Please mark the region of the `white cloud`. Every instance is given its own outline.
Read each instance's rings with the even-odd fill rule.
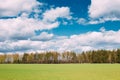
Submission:
[[[54,36],[55,35],[51,33],[51,34],[46,33],[48,32],[43,32],[39,35],[34,36],[30,39],[33,40],[35,40],[44,41],[52,39]]]
[[[0,0],[0,17],[8,16],[9,17],[16,16],[21,13],[24,12],[30,13],[31,12],[34,10],[36,10],[39,5],[42,5],[42,3],[41,3],[36,0]]]
[[[120,47],[120,40],[119,36],[120,34],[120,30],[118,31],[104,31],[106,30],[99,32],[90,32],[83,34],[77,35],[73,35],[69,37],[65,36],[57,36],[53,38],[52,38],[49,40],[44,41],[40,41],[34,40],[35,41],[29,40],[24,40],[12,41],[8,41],[0,42],[0,52],[24,52],[28,51],[26,52],[35,51],[49,51],[51,50],[63,52],[61,51],[72,51],[70,50],[78,52],[90,50],[103,49],[115,49]],[[44,32],[40,35],[46,35],[51,37],[52,35],[53,37],[53,34],[49,34],[45,32]],[[102,26],[102,28],[100,30],[104,28]]]
[[[105,1],[97,0],[91,0],[91,4],[89,8],[89,16],[94,19],[101,18],[110,18],[108,19],[119,18],[120,20],[120,8],[119,10],[120,4],[120,0],[103,0]]]
[[[86,25],[91,25],[104,23],[108,21],[120,21],[120,18],[114,18],[116,17],[112,18],[108,18],[110,17],[106,18],[93,19],[87,20],[89,19],[81,18],[77,19],[77,23],[79,24]]]
[[[51,9],[46,11],[43,15],[43,20],[46,21],[54,22],[56,19],[60,18],[64,18],[71,19],[72,17],[71,18],[71,13],[69,7],[58,7],[54,9],[54,8]]]
[[[20,40],[19,39],[23,40],[21,39],[27,39],[33,36],[35,36],[35,32],[33,31],[38,30],[43,30],[47,29],[48,30],[58,27],[59,23],[59,22],[50,23],[44,22],[43,21],[31,18],[27,18],[19,17],[18,18],[8,19],[0,19],[0,38],[1,42],[3,40],[16,39]]]
[[[45,11],[45,13],[41,13],[44,15],[38,15],[43,18],[44,19],[38,19],[38,16],[37,16],[39,11],[38,10],[38,5],[43,4],[41,3],[36,0],[28,0],[30,1],[24,0],[22,0],[18,1],[20,0],[12,1],[6,0],[6,3],[0,3],[1,4],[0,6],[2,6],[0,10],[1,12],[0,11],[0,16],[13,16],[17,15],[21,12],[23,12],[19,17],[17,16],[16,18],[0,19],[0,41],[11,40],[24,40],[31,39],[42,40],[44,36],[44,39],[49,39],[54,36],[53,35],[53,34],[42,33],[41,35],[36,36],[35,31],[36,30],[40,30],[40,31],[44,30],[48,30],[58,27],[61,22],[56,19],[61,18],[65,18],[69,19],[71,18],[70,13],[71,15],[70,9],[67,7],[58,7],[54,9],[53,8],[49,10]],[[35,18],[31,18],[27,17],[30,15],[26,12],[30,12],[30,14],[33,9],[36,13]],[[48,19],[52,20],[52,22],[50,21],[48,21]],[[6,4],[8,6],[3,6]],[[54,17],[52,16],[51,15],[54,15]],[[15,9],[16,11],[13,10]],[[8,12],[3,12],[6,11]],[[8,14],[11,13],[13,14]],[[12,7],[9,7],[10,6]],[[2,10],[4,11],[1,11]],[[49,16],[50,15],[50,18]],[[5,35],[6,34],[8,35]]]
[[[106,21],[104,19],[94,20],[88,20],[84,18],[79,18],[78,20],[77,18],[77,23],[83,25],[90,25],[103,23]]]
[[[60,36],[60,37],[55,35],[51,33],[44,32],[41,30],[50,30],[54,28],[59,27],[59,26],[64,19],[66,20],[70,20],[72,18],[71,14],[70,9],[69,7],[63,7],[51,8],[51,9],[41,13],[41,15],[39,15],[40,10],[41,11],[38,6],[42,5],[42,3],[41,3],[36,0],[16,0],[12,1],[8,0],[0,0],[0,17],[11,17],[16,16],[16,18],[9,18],[5,19],[1,18],[0,21],[0,53],[18,52],[35,51],[39,51],[56,50],[63,50],[61,46],[62,46],[67,50],[71,48],[66,48],[69,46],[63,42],[70,39],[69,38],[65,36]],[[31,12],[35,12],[34,18],[29,18]],[[38,36],[35,31],[37,31],[37,30],[41,32],[40,36],[39,34]],[[59,18],[62,18],[62,21],[58,21]],[[66,24],[68,23],[63,23]],[[64,43],[63,45],[61,44]],[[20,14],[22,15],[19,15]],[[39,17],[41,18],[38,18]]]
[[[97,20],[91,20],[86,23],[89,24],[97,24],[104,23],[108,21],[120,21],[120,18],[112,17],[111,18],[109,17],[105,18],[100,18]]]
[[[91,25],[96,24],[104,23],[108,21],[120,21],[120,8],[119,10],[120,4],[120,0],[103,0],[105,1],[99,0],[91,0],[91,3],[89,7],[89,11],[88,11],[90,19],[89,17],[89,19],[79,18],[77,21],[78,24],[86,25],[93,24]]]
[[[14,1],[10,1],[6,0],[7,2],[3,4],[3,2],[1,3],[2,0],[0,0],[0,17],[7,16],[15,16],[22,12],[23,12],[22,15],[16,18],[0,19],[0,53],[4,52],[8,53],[9,52],[21,52],[40,51],[47,51],[51,50],[60,51],[70,50],[75,51],[84,51],[96,49],[111,49],[120,47],[120,40],[119,36],[120,34],[120,30],[118,31],[107,31],[103,28],[100,29],[100,32],[89,32],[84,34],[76,35],[71,35],[70,37],[66,36],[58,36],[52,33],[42,32],[42,30],[50,30],[59,26],[61,22],[60,22],[56,19],[62,18],[63,24],[69,24],[63,21],[64,18],[68,20],[72,18],[71,15],[70,8],[68,7],[61,7],[53,8],[44,12],[42,16],[40,15],[42,18],[43,19],[38,19],[38,15],[39,14],[34,15],[37,17],[33,18],[28,18],[29,14],[28,13],[38,6],[39,2],[37,0],[33,0],[26,1],[28,0],[23,0],[17,1],[19,0]],[[88,21],[83,18],[80,18],[78,21],[79,24],[95,24],[102,23],[106,21],[113,20],[113,21],[120,20],[119,17],[118,18],[114,18],[118,15],[114,14],[115,17],[108,17],[108,16],[103,19],[100,18],[102,13],[99,14],[101,15],[94,13],[97,15],[95,16],[92,15],[92,11],[94,12],[92,9],[92,5],[91,3],[90,10],[90,17],[93,18],[99,18],[98,21],[93,19],[94,20]],[[41,34],[40,35],[36,35],[35,30],[40,30],[41,32]],[[35,9],[36,12],[40,12],[39,11]],[[105,12],[105,14],[103,17],[107,15],[108,13],[106,14]],[[3,6],[5,5],[7,5],[8,6]],[[32,5],[31,3],[33,1]],[[22,3],[23,7],[21,5]],[[111,14],[110,12],[109,16]],[[97,1],[99,0],[95,0]],[[114,0],[116,1],[118,0]]]
[[[86,24],[87,22],[87,20],[83,18],[79,18],[77,21],[78,24]]]

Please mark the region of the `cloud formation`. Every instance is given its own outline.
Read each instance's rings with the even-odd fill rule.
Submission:
[[[0,0],[0,17],[4,17],[5,16],[9,17],[18,16],[20,13],[25,12],[29,13],[35,10],[35,8],[36,10],[38,6],[43,4],[41,3],[36,0],[13,0],[15,1],[7,0]]]
[[[119,36],[120,34],[120,30],[116,31],[107,31],[103,26],[98,32],[96,31],[79,34],[75,35],[73,34],[69,36],[59,36],[51,32],[50,34],[49,31],[50,30],[57,28],[62,24],[63,25],[68,25],[70,21],[72,25],[72,20],[76,20],[80,24],[86,24],[84,25],[103,23],[106,21],[113,21],[120,20],[120,14],[119,16],[120,11],[118,8],[120,3],[118,0],[114,0],[115,3],[110,2],[110,0],[101,1],[99,0],[92,0],[92,2],[89,8],[89,14],[90,20],[89,20],[82,18],[78,19],[73,17],[69,7],[58,7],[47,9],[42,12],[40,11],[42,11],[39,7],[43,5],[44,3],[39,2],[36,0],[16,0],[12,1],[8,0],[0,0],[0,53],[7,53],[14,52],[12,53],[21,52],[27,52],[46,51],[52,51],[50,50],[57,51],[61,51],[59,52],[66,51],[74,51],[78,52],[96,49],[111,49],[120,47],[120,40]],[[31,13],[34,17],[30,17]],[[4,18],[4,17],[8,17],[9,18]],[[110,4],[111,6],[107,5]],[[32,13],[34,12],[35,14]]]
[[[85,34],[75,35],[71,35],[70,37],[64,36],[56,36],[52,34],[49,34],[44,32],[40,35],[44,35],[44,36],[40,36],[41,37],[45,38],[44,37],[45,35],[48,36],[50,36],[48,37],[52,39],[50,39],[45,41],[31,40],[26,40],[12,41],[8,41],[0,42],[0,52],[28,52],[35,51],[33,52],[38,51],[52,51],[50,50],[57,51],[61,51],[59,52],[66,51],[74,51],[78,52],[90,50],[103,49],[115,49],[119,47],[120,47],[120,40],[119,36],[120,34],[120,30],[118,31],[106,31],[103,26],[99,32],[93,31],[95,32],[89,32]]]
[[[39,40],[43,39],[42,36],[44,36],[44,38],[48,39],[54,35],[50,34],[50,35],[44,32],[39,35],[36,35],[35,31],[40,30],[38,31],[47,30],[51,30],[51,29],[59,27],[59,25],[62,23],[56,19],[61,18],[67,19],[71,17],[70,11],[69,7],[61,7],[51,8],[50,10],[46,10],[46,11],[41,13],[41,15],[38,13],[41,11],[43,11],[38,7],[41,6],[41,8],[44,3],[39,2],[36,0],[17,0],[13,1],[7,0],[3,1],[1,0],[0,3],[0,17],[6,17],[17,16],[14,18],[10,18],[4,19],[1,18],[0,21],[0,33],[1,31],[0,37],[0,41],[11,40],[27,40],[29,39],[36,40],[34,39]],[[33,13],[31,12],[35,12],[35,13],[34,17],[28,17]],[[42,18],[35,17],[37,15],[41,17]],[[20,14],[22,15],[19,15]],[[8,35],[5,35],[6,34]]]
[[[52,34],[50,34],[46,32],[43,32],[39,35],[37,35],[30,38],[30,39],[34,41],[34,40],[37,41],[44,41],[51,40],[54,36],[54,34],[50,33]]]
[[[116,18],[120,18],[120,8],[119,10],[120,4],[120,0],[105,0],[103,1],[99,0],[91,0],[91,4],[89,8],[89,16],[94,19],[103,18],[111,18],[109,19]]]
[[[54,9],[53,8],[49,10],[46,11],[43,15],[43,20],[46,21],[54,22],[56,19],[61,18],[71,19],[72,17],[71,18],[71,13],[69,7],[58,7]]]
[[[97,0],[91,0],[91,3],[89,7],[88,5],[88,13],[89,19],[81,18],[80,17],[77,21],[78,24],[87,25],[88,25],[91,24],[89,25],[104,23],[108,21],[120,21],[120,8],[119,10],[120,4],[120,0],[103,0],[105,1]]]
[[[53,33],[43,32],[43,30],[50,30],[54,28],[59,27],[59,25],[62,23],[58,19],[62,18],[63,20],[66,19],[68,19],[67,20],[72,18],[71,15],[71,13],[69,7],[60,7],[52,8],[43,12],[40,15],[39,12],[42,11],[39,7],[43,5],[44,3],[39,2],[36,0],[17,0],[13,1],[7,0],[0,0],[0,15],[1,19],[0,20],[0,51],[1,53],[18,52],[32,51],[43,50],[51,50],[53,47],[53,51],[55,46],[54,40],[58,39],[60,40],[64,38],[64,37],[55,38],[55,36]],[[34,17],[28,17],[34,12],[35,13]],[[37,35],[35,31],[40,31],[39,35],[38,33]],[[9,17],[7,18],[5,19],[1,17]],[[8,18],[10,17],[14,17],[12,18]],[[37,14],[37,17],[35,17],[36,16]]]
[[[51,23],[43,22],[42,20],[32,19],[34,18],[29,18],[17,17],[19,18],[5,19],[0,19],[0,33],[1,31],[0,37],[0,41],[13,39],[17,39],[17,40],[21,39],[25,40],[24,39],[32,38],[30,37],[35,36],[35,30],[45,30],[45,29],[49,30],[55,28],[59,26],[59,22],[55,21],[57,22]],[[6,34],[8,35],[5,35]]]

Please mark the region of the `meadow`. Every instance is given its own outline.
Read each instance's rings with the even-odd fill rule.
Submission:
[[[120,80],[120,65],[118,64],[0,64],[0,80]]]

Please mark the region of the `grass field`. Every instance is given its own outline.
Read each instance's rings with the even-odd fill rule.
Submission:
[[[120,65],[118,64],[0,64],[0,80],[120,80]]]

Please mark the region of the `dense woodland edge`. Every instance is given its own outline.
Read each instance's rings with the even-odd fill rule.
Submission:
[[[44,52],[40,53],[32,53],[16,54],[18,53],[14,54],[0,54],[0,63],[3,64],[7,63],[24,64],[22,63],[28,64],[26,63],[31,64],[35,64],[33,63],[42,64],[54,64],[69,63],[120,63],[120,49],[116,49],[118,50],[96,50],[95,52],[95,50],[83,52],[81,53],[76,53],[72,51],[68,51],[61,53],[53,51]]]

